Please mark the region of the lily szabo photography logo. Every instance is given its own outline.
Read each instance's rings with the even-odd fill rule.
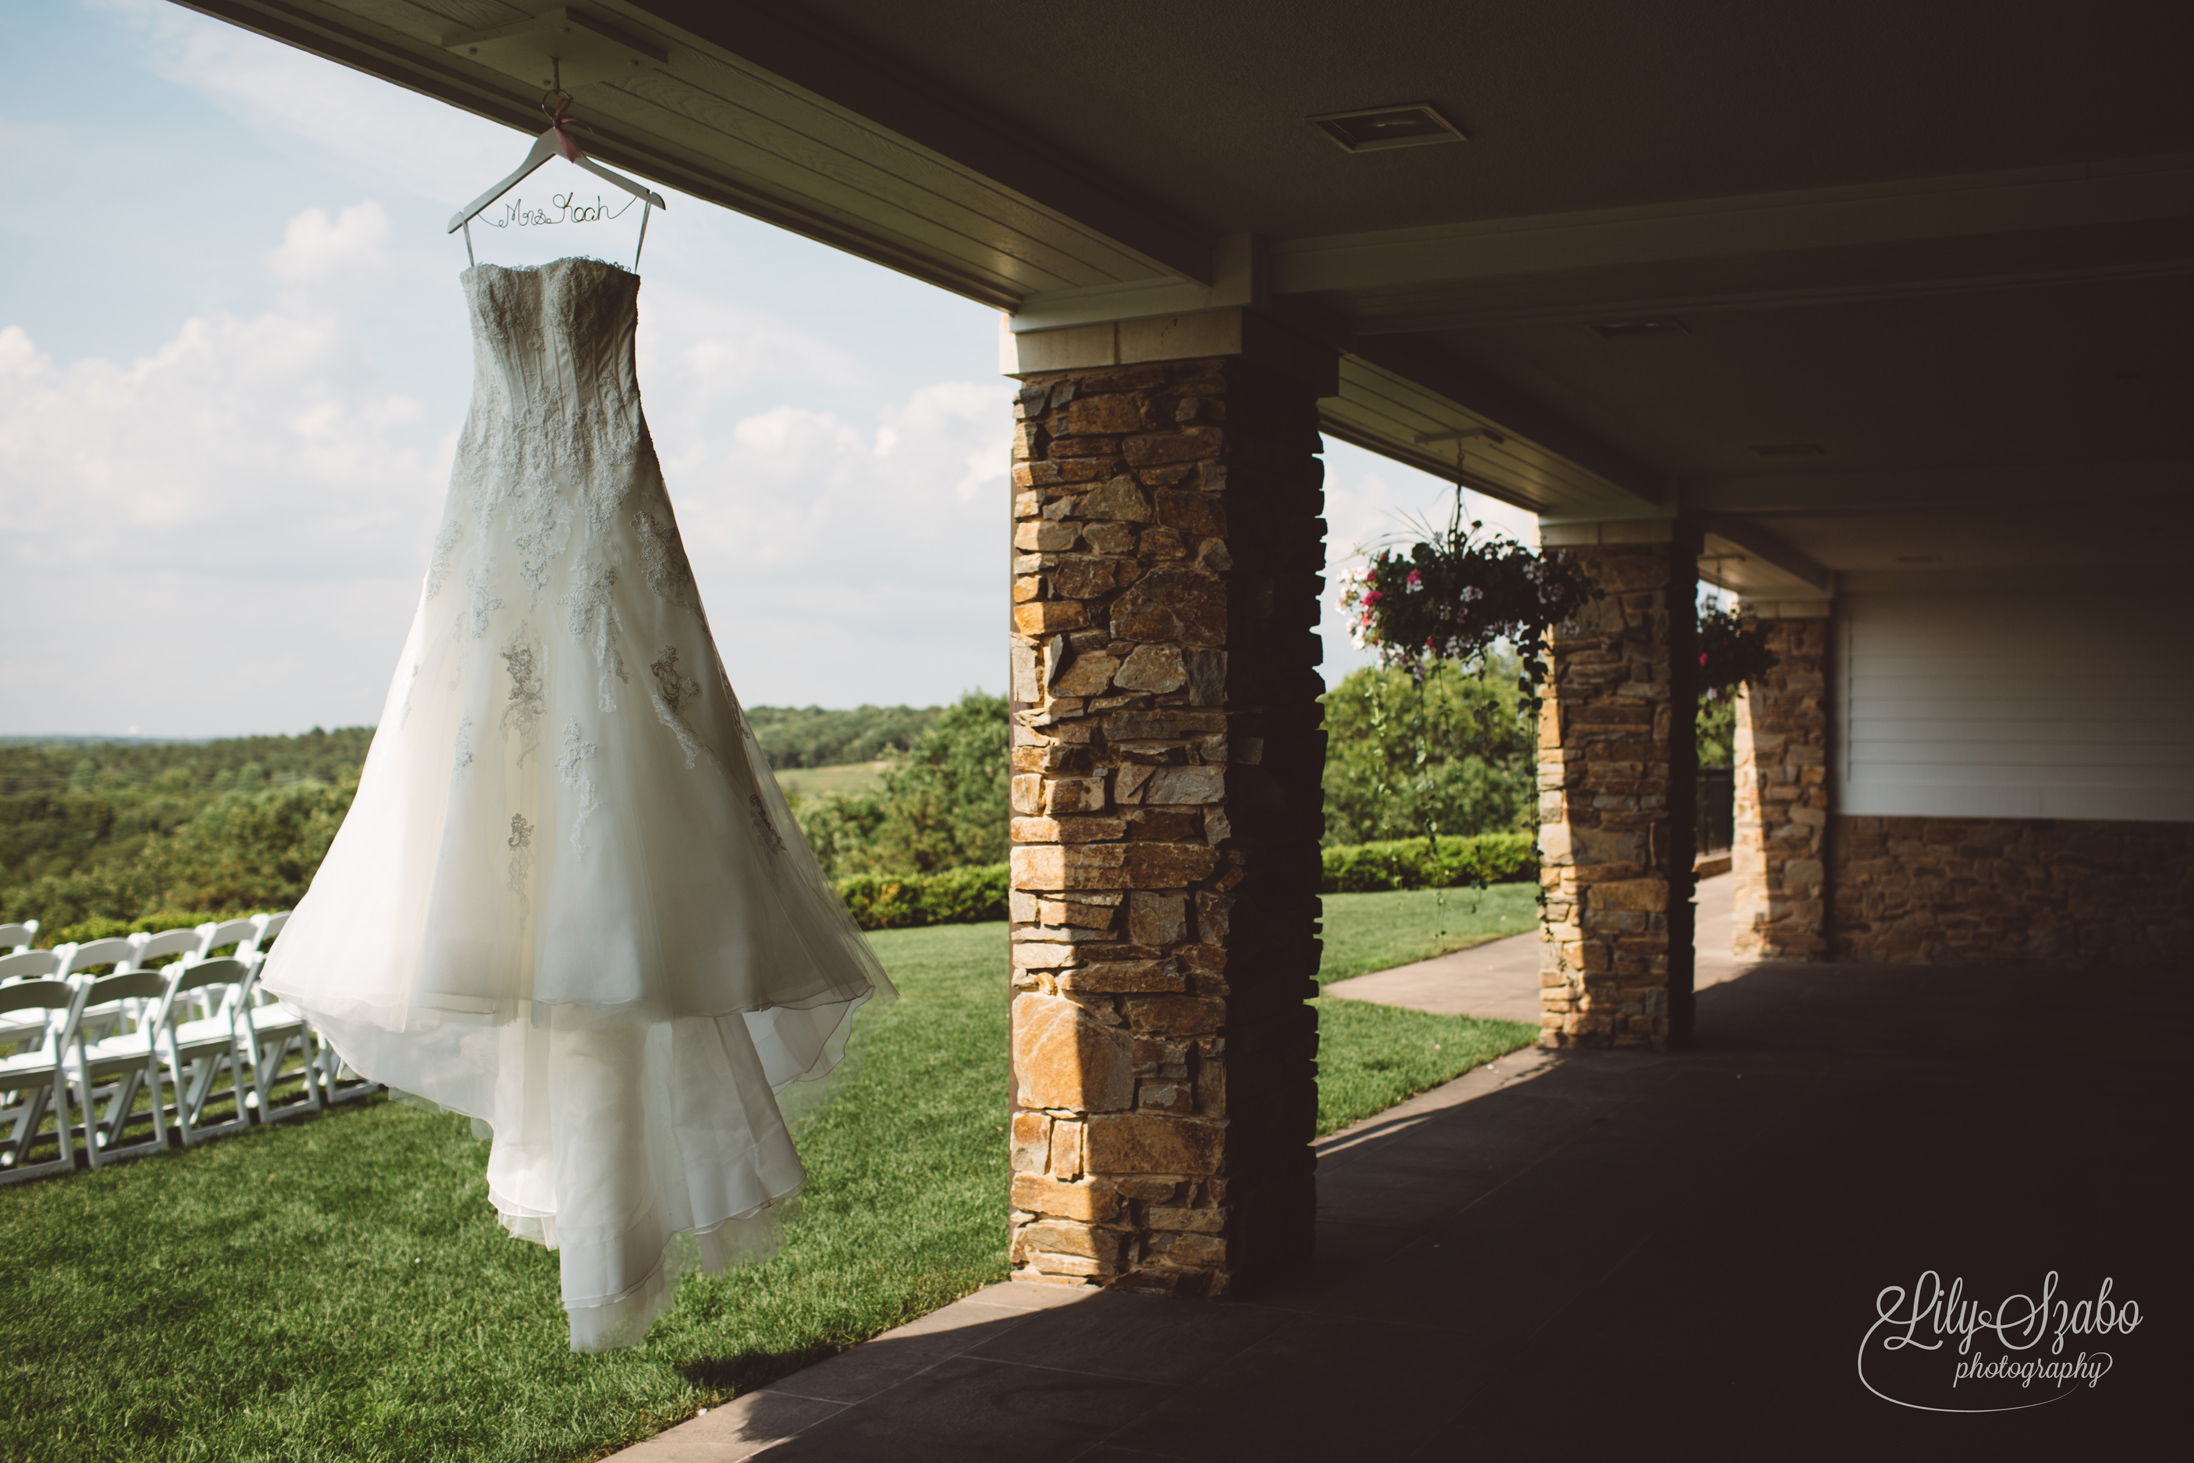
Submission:
[[[2134,1333],[2143,1319],[2137,1300],[2114,1297],[2114,1280],[2105,1277],[2092,1291],[2076,1295],[2061,1291],[2059,1273],[2049,1271],[2036,1294],[2008,1293],[1991,1303],[1980,1295],[1968,1296],[1962,1277],[1947,1282],[1929,1269],[1909,1288],[1890,1284],[1875,1296],[1876,1318],[1859,1347],[1859,1380],[1876,1396],[1903,1407],[1940,1412],[2000,1412],[2041,1406],[2099,1390],[2116,1363],[2111,1347]]]

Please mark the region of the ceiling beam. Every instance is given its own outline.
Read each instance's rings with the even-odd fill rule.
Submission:
[[[2056,510],[2077,502],[2085,510],[2163,501],[2194,507],[2194,460],[2068,463],[1688,478],[1679,491],[1684,511],[1708,516],[1739,515],[1750,519],[1850,515],[1890,515],[1955,510]]]
[[[1723,542],[1743,552],[1736,560],[1722,560],[1711,574],[1704,564],[1701,571],[1723,587],[1737,590],[1796,587],[1826,596],[1835,583],[1832,571],[1773,532],[1747,520],[1725,515],[1713,515],[1702,519],[1711,552],[1720,553]],[[1762,573],[1761,565],[1780,573]]]
[[[2171,156],[1735,197],[1273,242],[1271,269],[1273,295],[1321,297],[1350,315],[1359,334],[1411,332],[1507,319],[1576,318],[1673,308],[1702,309],[1923,293],[2194,270],[2194,155]]]

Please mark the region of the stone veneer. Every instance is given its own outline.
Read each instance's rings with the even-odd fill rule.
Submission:
[[[2194,938],[2194,823],[1839,815],[1831,827],[1829,958],[1840,961],[1938,965],[2014,961],[2076,966],[2185,964]]]
[[[1308,1258],[1313,1217],[1314,1013],[1322,746],[1315,665],[1324,533],[1315,388],[1267,366],[1235,357],[1028,374],[1018,399],[1014,460],[1012,941],[1013,969],[1012,1264],[1025,1276],[1209,1296]]]
[[[1542,1046],[1663,1046],[1688,1039],[1691,1023],[1693,810],[1696,780],[1695,683],[1696,533],[1680,523],[1546,526],[1542,541],[1586,568],[1605,593],[1549,635],[1552,670],[1541,713],[1539,765],[1542,909]]]
[[[1739,959],[1821,959],[1826,950],[1828,795],[1827,665],[1829,621],[1816,605],[1797,612],[1772,604],[1753,608],[1779,664],[1763,678],[1740,691],[1735,720],[1735,811],[1732,865],[1736,878],[1733,952]]]

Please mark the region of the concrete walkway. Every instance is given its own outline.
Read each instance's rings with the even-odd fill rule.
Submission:
[[[1018,1283],[996,1286],[621,1454],[635,1463],[728,1463],[764,1452],[770,1463],[1154,1463],[1230,1463],[1525,1456],[1840,1457],[1852,1451],[2007,1458],[2148,1456],[2175,1422],[2194,1300],[2185,1264],[2183,1174],[2188,982],[2129,972],[1784,965],[1757,968],[1701,990],[1698,1046],[1684,1054],[1517,1054],[1320,1143],[1318,1258],[1308,1270],[1226,1302],[1191,1302]],[[1866,1391],[1854,1367],[1884,1286],[1913,1286],[1925,1270],[1963,1280],[1969,1300],[2036,1292],[2052,1270],[2076,1299],[2107,1278],[2144,1316],[2139,1329],[2070,1347],[2114,1357],[2106,1377],[2038,1409],[1992,1414],[1926,1413]],[[1909,1354],[1929,1401],[1969,1402],[1943,1385],[1956,1345]]]
[[[1535,1024],[1539,1021],[1541,940],[1536,930],[1412,964],[1332,983],[1323,988],[1323,995],[1405,1007],[1437,1014],[1460,1014]],[[1742,968],[1730,953],[1734,899],[1734,876],[1727,873],[1698,881],[1696,899],[1695,990],[1732,978]]]

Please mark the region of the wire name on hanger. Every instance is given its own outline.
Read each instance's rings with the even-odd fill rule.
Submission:
[[[502,217],[482,217],[479,221],[496,228],[546,226],[616,220],[632,207],[635,200],[629,199],[616,212],[608,211],[600,195],[590,204],[578,203],[575,191],[551,196],[550,207],[525,208],[522,198],[514,198],[505,204]]]

